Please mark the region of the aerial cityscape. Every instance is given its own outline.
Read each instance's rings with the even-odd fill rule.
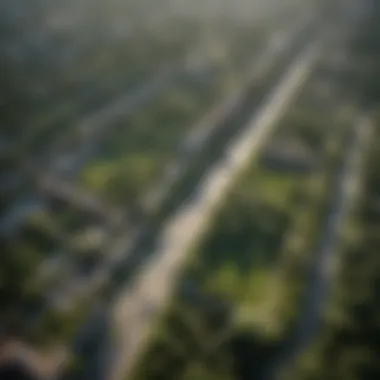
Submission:
[[[380,380],[380,164],[380,2],[371,0],[5,0],[0,3],[1,36],[0,115],[1,193],[0,236],[0,380]]]

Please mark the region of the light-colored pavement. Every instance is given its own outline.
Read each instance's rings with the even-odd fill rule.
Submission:
[[[290,367],[299,353],[306,348],[317,332],[321,319],[321,315],[328,291],[330,287],[334,272],[335,253],[339,246],[342,229],[354,205],[360,187],[363,164],[363,156],[370,140],[372,126],[369,118],[361,115],[354,125],[354,134],[348,148],[344,164],[337,176],[337,184],[334,190],[332,204],[321,237],[319,247],[316,252],[311,275],[312,280],[307,290],[307,302],[298,323],[291,343],[280,354],[276,361],[269,370],[268,374],[263,377],[264,379],[273,380],[285,369]]]
[[[200,236],[205,232],[215,210],[239,175],[263,145],[273,131],[278,121],[283,115],[298,92],[299,88],[308,76],[318,55],[320,45],[316,43],[307,48],[297,59],[295,63],[285,75],[273,92],[269,99],[249,123],[248,128],[233,143],[228,150],[226,157],[212,167],[206,177],[195,190],[196,194],[189,203],[185,204],[167,224],[163,230],[158,250],[152,255],[152,259],[141,272],[134,286],[123,291],[113,311],[117,332],[118,339],[117,355],[113,367],[112,380],[122,380],[129,374],[147,339],[154,322],[163,310],[171,296],[187,254]]]
[[[183,148],[168,166],[166,173],[144,196],[142,202],[144,208],[158,209],[160,204],[176,182],[181,178],[182,174],[191,163],[199,152],[207,145],[209,139],[219,126],[236,108],[245,98],[247,85],[243,85],[239,90],[225,98],[218,104],[195,125],[191,128],[190,132],[184,139]],[[125,259],[125,255],[136,243],[141,235],[139,227],[128,226],[131,227],[119,238],[112,242],[108,249],[105,261],[90,276],[73,278],[65,288],[57,290],[55,298],[58,305],[72,304],[74,299],[85,297],[89,293],[101,288],[107,281],[113,269]],[[247,79],[246,83],[252,82],[268,73],[272,67],[291,44],[294,38],[302,27],[310,23],[310,17],[305,17],[303,21],[284,30],[274,32],[267,45],[259,56],[255,56],[247,69],[246,75]],[[80,209],[103,216],[107,220],[115,219],[113,210],[100,199],[80,190],[77,186],[71,184],[71,181],[62,181],[46,174],[41,177],[39,184],[42,190],[53,193],[74,204]],[[183,160],[179,157],[188,146],[196,147]],[[280,33],[282,44],[278,44]]]
[[[189,134],[185,136],[182,150],[186,150],[188,146],[194,148],[181,160],[181,151],[168,166],[163,177],[144,196],[142,200],[143,208],[148,209],[158,209],[174,185],[178,181],[199,152],[206,147],[209,139],[227,117],[232,114],[245,98],[249,82],[254,84],[257,79],[265,77],[282,56],[291,46],[298,33],[304,29],[313,19],[314,15],[306,15],[301,21],[290,26],[285,30],[275,31],[260,55],[253,58],[247,69],[245,85],[234,93],[228,96],[219,104],[212,108],[210,112],[190,130]],[[77,297],[100,288],[106,283],[113,269],[125,260],[125,256],[136,243],[143,232],[137,227],[130,226],[129,230],[127,231],[109,247],[106,260],[90,278],[79,278],[78,286],[73,288]],[[62,292],[65,296],[70,298],[70,292]]]
[[[332,190],[331,206],[320,239],[319,245],[315,253],[310,276],[311,280],[306,290],[306,304],[298,322],[291,342],[285,346],[266,373],[262,378],[268,380],[274,380],[285,369],[291,367],[297,355],[305,349],[317,333],[325,300],[330,287],[334,271],[335,252],[339,247],[342,229],[353,207],[360,188],[363,165],[363,157],[370,141],[372,126],[370,118],[366,115],[360,115],[353,125],[353,133],[350,144],[347,148],[343,166],[337,175],[335,185]],[[349,31],[345,30],[345,39],[339,42],[341,50],[346,53],[345,49],[348,45],[343,42],[349,40],[355,30],[351,21]],[[356,27],[365,14],[358,14],[355,23]],[[350,0],[352,4],[356,4]]]
[[[289,49],[294,39],[306,26],[310,24],[310,17],[304,17],[302,21],[280,30],[274,32],[260,55],[253,58],[248,66],[247,71],[243,76],[246,85],[229,95],[223,100],[209,111],[195,126],[190,129],[189,133],[184,139],[179,153],[167,166],[164,170],[163,176],[159,180],[148,193],[143,196],[142,203],[144,208],[150,210],[158,208],[164,198],[170,191],[173,186],[180,178],[189,164],[204,148],[215,131],[223,120],[226,120],[243,100],[250,83],[254,83],[254,81],[267,75],[283,53]]]
[[[62,169],[68,174],[65,167],[70,168],[71,175],[75,174],[91,156],[90,150],[84,153],[83,148],[96,145],[96,140],[102,133],[111,120],[121,115],[126,115],[130,114],[147,102],[150,98],[168,86],[177,74],[177,79],[187,71],[173,70],[171,74],[167,74],[142,87],[136,93],[125,95],[115,103],[81,121],[75,135],[79,136],[77,149],[67,142],[70,152],[76,152],[67,154],[62,153],[53,164],[53,171]],[[188,135],[184,137],[180,151],[166,167],[163,174],[142,199],[143,209],[156,209],[182,174],[191,161],[204,147],[215,130],[223,120],[227,118],[242,100],[247,86],[243,86],[242,88],[229,95],[210,110],[197,124],[190,128]],[[266,47],[260,55],[253,58],[245,76],[245,82],[248,83],[266,74],[277,60],[278,56],[288,49],[294,37],[303,27],[309,23],[308,17],[307,22],[303,21],[297,25],[287,26],[288,30],[280,30],[273,33]],[[95,204],[105,203],[92,197],[87,201],[79,194],[84,194],[72,184],[67,184],[57,180],[55,184],[52,178],[44,176],[41,185],[45,188],[44,183],[49,182],[51,191],[57,190],[62,184],[68,191],[57,191],[63,195],[66,194],[68,200],[72,199],[75,205],[79,198],[83,198],[84,204],[92,204],[95,208]]]
[[[309,293],[308,304],[301,320],[298,330],[300,345],[306,344],[315,332],[319,321],[324,299],[331,280],[332,270],[334,259],[334,254],[340,242],[342,228],[349,215],[354,200],[361,182],[360,179],[362,171],[363,154],[368,146],[371,124],[367,117],[362,116],[354,124],[354,133],[351,144],[348,147],[344,165],[341,171],[337,176],[337,184],[333,198],[332,206],[329,212],[321,238],[320,246],[316,254],[316,259],[314,271],[314,279]]]

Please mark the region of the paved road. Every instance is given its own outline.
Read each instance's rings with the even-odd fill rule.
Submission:
[[[160,183],[156,184],[143,200],[145,207],[150,207],[146,204],[152,200],[152,193],[155,199],[154,206],[159,209],[160,203],[164,201],[165,195],[169,193],[171,188],[190,164],[200,150],[205,148],[211,135],[217,130],[220,125],[238,106],[245,98],[248,86],[244,85],[241,89],[225,99],[200,121],[185,138],[182,150],[170,166],[171,175],[174,167],[176,175],[165,176]],[[125,260],[125,255],[136,243],[142,235],[141,229],[131,227],[122,237],[113,242],[111,246],[107,246],[107,261],[97,268],[95,272],[89,275],[72,278],[64,289],[57,290],[55,298],[58,305],[70,305],[76,299],[88,294],[95,289],[101,288],[107,281],[113,270]],[[288,30],[275,31],[260,55],[253,58],[247,69],[246,75],[247,79],[245,83],[254,83],[256,79],[264,77],[271,69],[291,45],[298,32],[304,27],[310,24],[310,19],[313,19],[313,15],[305,15],[304,19],[294,25],[288,26]],[[47,192],[53,191],[59,195],[72,201],[81,209],[102,216],[108,221],[118,224],[117,220],[120,215],[98,199],[86,193],[64,181],[58,181],[45,174],[41,179],[40,188]],[[196,146],[194,150],[182,160],[179,159],[188,146]]]
[[[291,366],[298,355],[306,348],[317,332],[321,319],[324,303],[331,283],[333,272],[335,253],[339,246],[342,227],[350,212],[357,193],[362,171],[363,154],[368,146],[371,129],[371,123],[367,117],[362,116],[354,125],[354,131],[351,143],[348,148],[345,163],[337,177],[332,204],[321,238],[318,250],[315,254],[315,260],[313,264],[313,269],[310,275],[311,280],[307,292],[307,302],[297,325],[291,344],[287,345],[268,373],[264,378],[270,380],[275,379],[282,370]]]
[[[248,127],[233,143],[229,148],[226,156],[212,167],[196,189],[196,196],[180,208],[165,226],[162,233],[159,246],[149,262],[139,275],[135,284],[123,292],[116,304],[113,312],[119,338],[117,350],[118,354],[115,361],[111,378],[115,380],[122,380],[131,370],[148,336],[153,323],[165,307],[176,284],[180,271],[190,249],[198,238],[206,231],[213,213],[241,172],[249,163],[254,153],[258,152],[273,131],[277,122],[281,118],[296,95],[300,86],[305,80],[312,68],[319,51],[319,45],[315,43],[307,48],[297,59],[293,66],[284,76],[267,101],[249,123]]]
[[[80,122],[77,133],[79,146],[75,147],[68,143],[70,138],[66,139],[67,150],[72,153],[61,153],[52,163],[52,171],[63,171],[69,177],[75,175],[91,156],[95,154],[96,143],[111,121],[121,115],[128,115],[135,111],[169,85],[176,79],[183,77],[188,72],[185,70],[173,70],[149,83],[133,94],[127,94],[113,104],[86,118]],[[240,90],[235,92],[211,109],[209,113],[190,129],[189,135],[185,136],[179,150],[160,178],[143,198],[142,203],[145,209],[156,209],[173,185],[182,175],[185,169],[196,154],[202,150],[215,130],[223,120],[227,118],[242,100],[245,94],[246,85]],[[301,29],[311,21],[307,20],[307,23],[303,22],[298,25],[293,25],[287,30],[281,30],[274,33],[263,51],[259,57],[255,56],[248,68],[245,80],[248,83],[265,74],[276,61],[278,56],[289,47],[294,37]],[[95,203],[100,204],[101,200],[96,201],[93,197],[87,201],[81,196],[82,192],[74,186],[62,183],[67,191],[58,191],[62,196],[67,195],[68,200],[72,199],[74,204],[80,204],[75,200],[83,199],[91,211],[90,202],[94,207],[94,212],[99,213],[101,207],[95,207]],[[58,181],[54,184],[52,178],[48,178],[50,191],[61,186]],[[209,68],[204,64],[195,74],[201,75]],[[108,211],[103,207],[104,215]]]
[[[247,69],[247,80],[240,90],[229,96],[211,110],[190,132],[185,138],[182,148],[168,167],[167,174],[142,198],[143,208],[159,209],[175,183],[181,180],[182,175],[191,164],[201,150],[206,148],[210,138],[229,115],[233,113],[244,100],[246,96],[248,84],[253,83],[259,78],[265,77],[293,43],[299,31],[309,24],[312,17],[308,14],[302,21],[290,27],[287,31],[283,30],[274,32],[267,46],[258,57],[254,58]],[[126,259],[125,255],[136,245],[144,233],[144,228],[130,226],[129,230],[107,248],[107,259],[90,277],[80,278],[76,281],[77,287],[69,287],[74,291],[75,297],[92,291],[99,288],[106,283],[114,269],[122,264]],[[61,295],[67,298],[72,298],[70,291],[62,291]],[[184,157],[184,152],[190,145],[194,148]],[[280,33],[282,37],[279,39]]]
[[[171,162],[167,165],[161,178],[143,198],[142,203],[144,209],[152,210],[157,210],[174,185],[181,177],[194,158],[203,150],[208,143],[210,138],[221,123],[229,117],[237,107],[237,106],[243,102],[249,84],[260,78],[265,77],[284,52],[286,52],[290,47],[298,33],[302,32],[306,26],[310,24],[310,17],[304,17],[302,21],[287,27],[286,29],[275,31],[272,35],[268,43],[259,56],[255,56],[250,63],[244,76],[245,86],[229,95],[209,111],[195,126],[191,128],[189,134],[185,137],[178,153]]]
[[[321,319],[324,303],[330,287],[333,273],[335,253],[339,246],[342,228],[352,208],[361,180],[363,154],[368,146],[372,127],[369,117],[361,115],[354,123],[350,143],[347,148],[344,163],[336,177],[333,189],[331,205],[317,250],[314,254],[314,259],[310,276],[310,281],[307,286],[306,304],[298,322],[291,340],[279,353],[273,364],[263,376],[264,380],[274,380],[286,368],[290,368],[297,356],[305,349],[312,340],[317,332]],[[346,41],[350,39],[353,29],[346,34]]]

